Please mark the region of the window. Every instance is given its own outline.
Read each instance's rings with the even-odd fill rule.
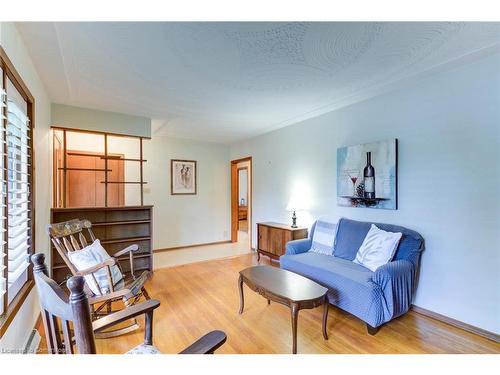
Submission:
[[[0,198],[1,205],[0,224],[0,239],[1,243],[0,264],[0,314],[4,318],[13,310],[12,306],[19,302],[23,290],[27,295],[27,287],[32,277],[29,258],[32,253],[34,244],[33,237],[33,225],[32,162],[33,158],[32,139],[32,122],[33,98],[27,89],[3,51],[0,49],[1,54],[0,65],[0,100],[1,112],[0,146],[2,150],[0,157],[0,177],[1,181]],[[5,319],[1,319],[0,323],[4,323]]]

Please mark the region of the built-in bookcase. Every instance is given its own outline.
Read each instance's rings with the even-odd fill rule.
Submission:
[[[153,266],[152,243],[152,206],[131,206],[127,207],[71,208],[55,208],[51,210],[51,223],[68,221],[75,218],[86,219],[92,222],[92,229],[96,237],[100,239],[102,245],[110,255],[132,244],[136,244],[140,247],[138,252],[134,254],[134,271],[148,270],[152,272]],[[51,249],[51,260],[52,278],[61,284],[71,275],[69,270],[53,245]],[[121,262],[124,272],[129,272],[129,262]],[[128,261],[128,254],[122,258]]]

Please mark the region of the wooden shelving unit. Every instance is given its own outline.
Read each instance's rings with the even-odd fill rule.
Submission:
[[[134,268],[137,273],[143,270],[153,270],[152,236],[152,212],[153,206],[129,206],[127,207],[97,207],[75,208],[51,208],[51,223],[61,222],[77,218],[90,220],[93,224],[92,228],[95,235],[109,254],[111,255],[135,242],[139,246],[139,250],[134,256]],[[53,279],[59,283],[64,282],[70,273],[54,246],[51,246],[51,270]],[[128,262],[120,262],[124,268],[124,272],[128,272]],[[118,259],[128,260],[127,255]]]

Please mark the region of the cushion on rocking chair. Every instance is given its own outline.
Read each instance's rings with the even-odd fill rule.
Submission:
[[[68,252],[68,258],[78,271],[82,271],[89,268],[97,265],[111,258],[104,248],[102,246],[99,239],[96,239],[93,243],[80,250],[72,251]],[[108,280],[108,272],[107,267],[104,267],[93,273],[94,274],[85,275],[85,280],[88,286],[94,294],[97,296],[108,293],[111,291]],[[113,285],[114,286],[124,278],[117,264],[110,267]]]
[[[141,344],[132,349],[125,354],[162,354],[155,346],[151,345]]]

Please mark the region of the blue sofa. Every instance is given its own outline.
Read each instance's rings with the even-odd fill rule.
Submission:
[[[374,272],[360,265],[353,262],[357,252],[371,226],[372,222],[362,222],[341,218],[337,224],[336,233],[333,249],[333,256],[320,254],[307,251],[311,248],[316,222],[311,229],[309,238],[300,240],[291,241],[286,244],[286,254],[280,257],[280,267],[302,275],[316,281],[329,289],[328,298],[330,303],[352,314],[366,322],[369,334],[375,334],[381,325],[407,312],[411,305],[416,288],[417,274],[420,256],[424,248],[424,241],[421,235],[414,231],[398,226],[388,224],[372,223],[384,231],[399,232],[403,234],[394,257],[392,261],[380,267]]]

